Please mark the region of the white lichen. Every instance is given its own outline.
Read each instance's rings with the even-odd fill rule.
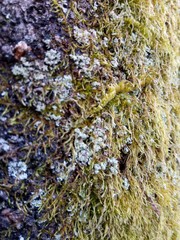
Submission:
[[[15,143],[19,143],[24,141],[24,138],[22,137],[17,136],[19,135],[15,135],[11,136],[12,137],[8,140],[11,142]]]
[[[59,3],[59,5],[64,13],[66,14],[68,10],[68,1],[66,0],[61,0]]]
[[[46,106],[43,102],[37,101],[39,102],[36,102],[33,104],[36,109],[36,111],[41,112],[45,110]]]
[[[24,240],[24,236],[23,238],[20,234],[19,239],[20,240]]]
[[[53,120],[57,122],[58,122],[63,118],[59,115],[57,115],[49,113],[46,118],[48,120]]]
[[[115,45],[119,43],[119,39],[118,38],[114,38],[113,41],[113,42]]]
[[[27,78],[29,76],[29,72],[27,68],[21,65],[15,65],[12,69],[12,73],[17,76],[20,75],[24,77],[25,78]]]
[[[122,186],[125,190],[129,190],[130,185],[128,179],[125,177],[123,180]]]
[[[105,171],[107,166],[107,162],[102,162],[98,164],[94,164],[94,173],[97,174],[98,174],[100,170]]]
[[[90,58],[88,54],[70,54],[70,58],[74,61],[75,64],[78,68],[83,73],[88,77],[91,77],[94,71],[97,71],[100,67],[100,62],[99,60],[95,58],[92,61]]]
[[[99,60],[95,58],[94,58],[92,66],[92,70],[94,71],[99,70],[99,69],[101,65]]]
[[[59,234],[57,234],[53,237],[55,237],[54,240],[61,240],[61,235]]]
[[[42,200],[40,199],[33,199],[30,204],[31,204],[31,207],[36,208],[40,208],[42,204]]]
[[[132,33],[131,36],[133,42],[136,42],[138,35],[136,33]]]
[[[4,96],[8,96],[8,92],[7,91],[2,91],[1,94],[0,92],[1,96],[6,97]]]
[[[92,82],[91,84],[94,90],[95,89],[96,89],[101,86],[101,83],[94,81],[96,82]]]
[[[81,129],[76,127],[75,132],[75,138],[74,142],[75,150],[75,160],[81,164],[86,165],[90,163],[94,155],[101,150],[109,146],[106,134],[107,128],[103,126],[103,120],[100,118],[96,118],[93,123],[91,127],[85,127]]]
[[[44,62],[48,65],[53,66],[51,65],[55,65],[59,63],[61,59],[61,55],[60,52],[57,51],[53,49],[50,49],[50,50],[46,52]]]
[[[78,128],[76,128],[75,131],[75,136],[77,140],[78,138],[84,140],[88,138],[88,135],[83,132],[85,131],[82,131]]]
[[[111,63],[113,68],[117,68],[119,65],[118,57],[116,56],[112,59]]]
[[[42,204],[42,199],[45,195],[45,194],[44,190],[40,189],[39,189],[37,193],[32,192],[32,198],[30,203],[31,207],[36,208],[40,208]]]
[[[7,119],[7,117],[0,116],[0,120],[1,122],[5,122]]]
[[[113,157],[112,158],[108,158],[107,162],[109,166],[110,171],[113,175],[117,175],[119,171],[119,164],[117,159]]]
[[[10,146],[8,142],[2,138],[0,138],[0,153],[3,152],[8,152],[10,150]]]
[[[35,128],[38,128],[41,124],[43,122],[39,121],[36,121],[34,125]]]
[[[65,161],[66,160],[59,162],[61,161],[53,161],[51,164],[51,168],[52,172],[56,175],[56,179],[58,182],[62,182],[67,180],[69,176],[69,174],[75,170],[75,162],[74,164],[70,158],[69,162]]]
[[[118,16],[114,11],[111,11],[109,14],[109,15],[112,20],[116,20],[120,18],[119,14]]]
[[[131,145],[133,141],[134,140],[130,137],[129,136],[126,140],[126,144]]]
[[[36,81],[45,79],[46,76],[44,76],[46,75],[41,72],[34,72],[34,80],[38,80]]]
[[[124,146],[122,149],[122,151],[124,154],[128,154],[130,151],[129,147],[128,146]]]
[[[102,119],[98,117],[99,118],[96,118],[92,125],[91,130],[93,134],[92,133],[91,139],[93,143],[93,151],[97,153],[97,152],[106,147],[108,147],[106,132],[108,130],[103,126],[103,122]]]
[[[46,45],[48,48],[50,46],[51,40],[52,39],[44,39],[43,41]]]
[[[73,86],[72,80],[72,76],[70,75],[63,75],[65,76],[60,76],[54,79],[55,83],[56,82],[58,86],[56,93],[59,97],[59,101],[62,102],[68,99],[72,90]]]
[[[76,66],[77,66],[85,72],[87,71],[89,66],[90,66],[90,59],[88,55],[86,54],[77,55],[79,54],[75,55],[77,54],[70,54],[70,58],[75,62]]]
[[[94,12],[95,11],[97,10],[99,5],[98,4],[95,0],[94,2],[93,7]]]
[[[88,145],[89,144],[84,143],[83,140],[75,139],[74,143],[75,149],[75,161],[81,165],[89,165],[92,159],[92,155],[93,155],[92,151]]]
[[[105,139],[103,137],[99,137],[95,139],[93,148],[94,152],[98,152],[102,149],[106,147],[108,145],[105,143]]]
[[[17,180],[22,180],[27,179],[28,176],[26,172],[27,171],[27,167],[26,163],[25,163],[21,161],[10,161],[8,165],[8,172],[9,176],[15,178]]]
[[[74,26],[74,37],[79,44],[83,44],[88,45],[90,44],[90,40],[95,41],[97,37],[96,35],[96,31],[93,29],[88,30],[86,29],[82,29],[76,26]]]
[[[116,158],[112,157],[113,158],[108,158],[108,159],[102,162],[94,164],[94,173],[97,174],[101,171],[104,172],[105,170],[108,174],[117,175],[119,171],[119,167],[118,160]]]
[[[109,39],[106,37],[104,37],[101,43],[104,47],[108,47]]]
[[[24,58],[22,57],[19,63],[15,65],[12,71],[15,75],[19,75],[23,78],[13,85],[13,90],[18,92],[22,95],[21,102],[24,106],[31,107],[36,111],[41,113],[45,116],[47,120],[51,120],[55,121],[56,126],[60,126],[60,121],[62,117],[62,110],[61,103],[69,99],[73,91],[73,87],[72,76],[69,74],[65,74],[61,76],[52,77],[50,70],[53,65],[53,67],[60,62],[61,53],[57,51],[52,49],[48,51],[47,50],[46,55],[44,60],[37,60],[29,62]],[[55,104],[53,105],[50,104],[54,101]],[[44,110],[48,109],[48,111]]]

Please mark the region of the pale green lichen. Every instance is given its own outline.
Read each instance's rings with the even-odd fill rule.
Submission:
[[[95,43],[96,39],[96,31],[94,29],[90,29],[89,31],[85,29],[78,28],[77,26],[74,26],[74,36],[76,40],[79,44],[83,44],[87,45],[90,44],[90,43],[92,39]]]
[[[53,66],[59,63],[61,59],[61,54],[55,50],[54,49],[50,49],[50,50],[46,52],[44,61],[45,63],[46,64],[51,66],[52,64]]]
[[[21,161],[13,160],[15,161],[10,161],[8,165],[8,172],[9,176],[15,178],[17,180],[23,180],[28,178],[28,176],[26,172],[27,171],[27,167],[26,163],[25,163]]]
[[[0,152],[1,154],[4,150],[4,152],[8,152],[10,150],[10,146],[6,140],[2,138],[0,138]]]

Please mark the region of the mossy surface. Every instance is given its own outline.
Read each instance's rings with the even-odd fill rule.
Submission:
[[[0,100],[5,107],[2,117],[9,113],[9,122],[12,128],[12,132],[21,131],[15,127],[20,121],[23,127],[22,132],[28,138],[28,132],[32,133],[32,144],[28,145],[22,149],[25,154],[21,157],[28,165],[30,159],[40,151],[45,157],[39,166],[35,159],[35,170],[31,175],[32,180],[39,184],[32,183],[34,192],[43,189],[44,193],[41,198],[42,203],[38,208],[40,222],[44,224],[37,237],[42,240],[45,233],[51,239],[57,239],[57,235],[63,239],[93,240],[97,239],[112,240],[178,240],[180,236],[179,182],[180,144],[179,102],[180,100],[178,76],[178,54],[179,50],[178,27],[178,1],[111,1],[105,0],[97,1],[70,1],[52,0],[52,8],[56,13],[61,24],[63,35],[59,46],[61,54],[61,60],[54,66],[49,68],[46,74],[50,80],[44,82],[40,96],[35,94],[33,87],[37,87],[38,81],[31,80],[31,89],[27,79],[20,77],[14,84],[14,89],[20,105],[13,103],[13,99],[4,96]],[[72,80],[68,87],[62,84],[56,85],[52,81],[60,76],[61,80],[70,75]],[[27,202],[18,207],[28,215],[28,206],[32,199],[27,197]],[[34,108],[40,99],[46,105],[41,112]],[[26,194],[26,188],[22,182],[21,187],[23,194],[17,197],[17,202],[23,199]],[[29,99],[22,94],[22,86],[28,91],[32,90],[32,94],[28,93]],[[53,91],[57,93],[49,102],[49,96]],[[67,91],[66,97],[61,101],[58,100]],[[5,89],[6,80],[4,80],[1,91]],[[9,155],[3,160],[7,165]],[[6,188],[2,183],[2,189]],[[14,111],[12,115],[10,109]]]

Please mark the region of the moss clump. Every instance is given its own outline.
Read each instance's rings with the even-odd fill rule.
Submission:
[[[44,206],[55,210],[46,216],[51,219],[59,219],[61,236],[70,236],[75,239],[179,239],[178,177],[179,165],[177,157],[179,138],[178,133],[179,125],[178,121],[179,113],[177,105],[179,100],[178,85],[173,81],[177,76],[177,62],[178,44],[177,32],[178,22],[176,2],[154,1],[135,1],[97,1],[91,1],[83,3],[79,1],[68,2],[66,12],[63,11],[63,1],[53,1],[53,6],[61,20],[64,29],[69,37],[71,44],[68,54],[81,55],[85,54],[88,58],[87,69],[70,61],[66,68],[72,68],[72,73],[79,70],[79,75],[74,74],[73,79],[76,92],[85,95],[85,99],[79,99],[78,103],[84,111],[83,120],[77,122],[79,128],[93,124],[91,119],[96,119],[97,115],[107,123],[108,152],[104,149],[94,154],[90,166],[82,167],[72,183],[66,182],[59,191],[56,185],[51,186],[50,195],[57,190],[55,201],[50,197],[44,202]],[[106,159],[106,156],[115,156],[119,162],[119,172],[115,177],[104,171],[100,171],[97,175],[92,171],[94,162],[99,163]],[[125,190],[123,183],[125,178],[130,186]],[[128,145],[127,138],[132,137],[132,144]],[[79,34],[74,32],[74,28],[81,29]],[[96,69],[93,65],[95,60],[99,63]],[[67,210],[68,206],[73,209],[70,215]],[[90,34],[91,30],[96,32],[95,37]]]

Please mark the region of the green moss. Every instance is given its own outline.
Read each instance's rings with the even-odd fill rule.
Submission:
[[[173,179],[178,171],[178,165],[176,161],[176,156],[179,141],[177,129],[179,129],[177,106],[179,99],[178,88],[172,83],[177,64],[177,23],[176,2],[155,1],[151,2],[145,1],[128,1],[122,4],[118,1],[112,4],[107,1],[98,1],[98,6],[94,18],[88,18],[91,13],[87,13],[87,21],[85,14],[78,9],[78,5],[74,2],[65,16],[62,11],[60,5],[61,1],[53,1],[53,5],[57,11],[58,15],[62,17],[64,28],[68,29],[69,36],[74,43],[73,49],[80,49],[91,57],[96,58],[100,61],[102,71],[96,72],[89,79],[89,83],[95,79],[101,84],[101,88],[91,92],[92,97],[99,96],[98,102],[88,98],[84,101],[78,100],[85,110],[85,120],[90,116],[94,118],[107,113],[116,125],[116,131],[122,131],[124,126],[133,138],[133,143],[130,149],[125,171],[114,177],[108,177],[105,173],[95,176],[92,171],[83,168],[73,184],[66,183],[57,195],[56,199],[53,204],[49,204],[51,197],[45,201],[45,206],[51,206],[56,211],[47,218],[54,219],[56,212],[61,211],[57,219],[62,217],[64,213],[63,209],[67,206],[67,199],[71,199],[70,203],[74,208],[75,216],[64,218],[64,222],[62,235],[70,233],[74,236],[73,239],[179,239],[179,231],[178,188]],[[68,20],[71,12],[75,14],[74,24],[79,26],[81,22],[85,28],[96,30],[98,37],[96,45],[80,46],[73,40],[73,28]],[[111,143],[109,154],[119,156],[120,161],[124,161],[120,151],[125,136],[117,137],[110,123],[108,136]],[[130,190],[125,191],[122,186],[122,177],[127,175],[130,185]],[[116,70],[112,68],[112,58],[116,54],[120,65]],[[78,78],[74,76],[74,84],[80,86],[86,80],[82,78],[80,84]],[[80,91],[86,95],[92,89],[79,87]],[[157,171],[159,164],[165,166],[165,170]],[[104,37],[109,39],[107,46],[103,46]],[[63,193],[67,194],[66,200],[60,201],[63,197]],[[87,216],[83,222],[80,212]],[[115,38],[119,39],[117,44],[112,44]],[[104,72],[106,77],[106,81],[101,80]],[[110,17],[113,10],[117,17]],[[143,55],[147,53],[147,58],[143,60]],[[54,185],[51,191],[55,191],[56,187]],[[118,74],[124,74],[122,79]],[[152,62],[146,64],[145,60]],[[172,12],[170,17],[169,8]]]

